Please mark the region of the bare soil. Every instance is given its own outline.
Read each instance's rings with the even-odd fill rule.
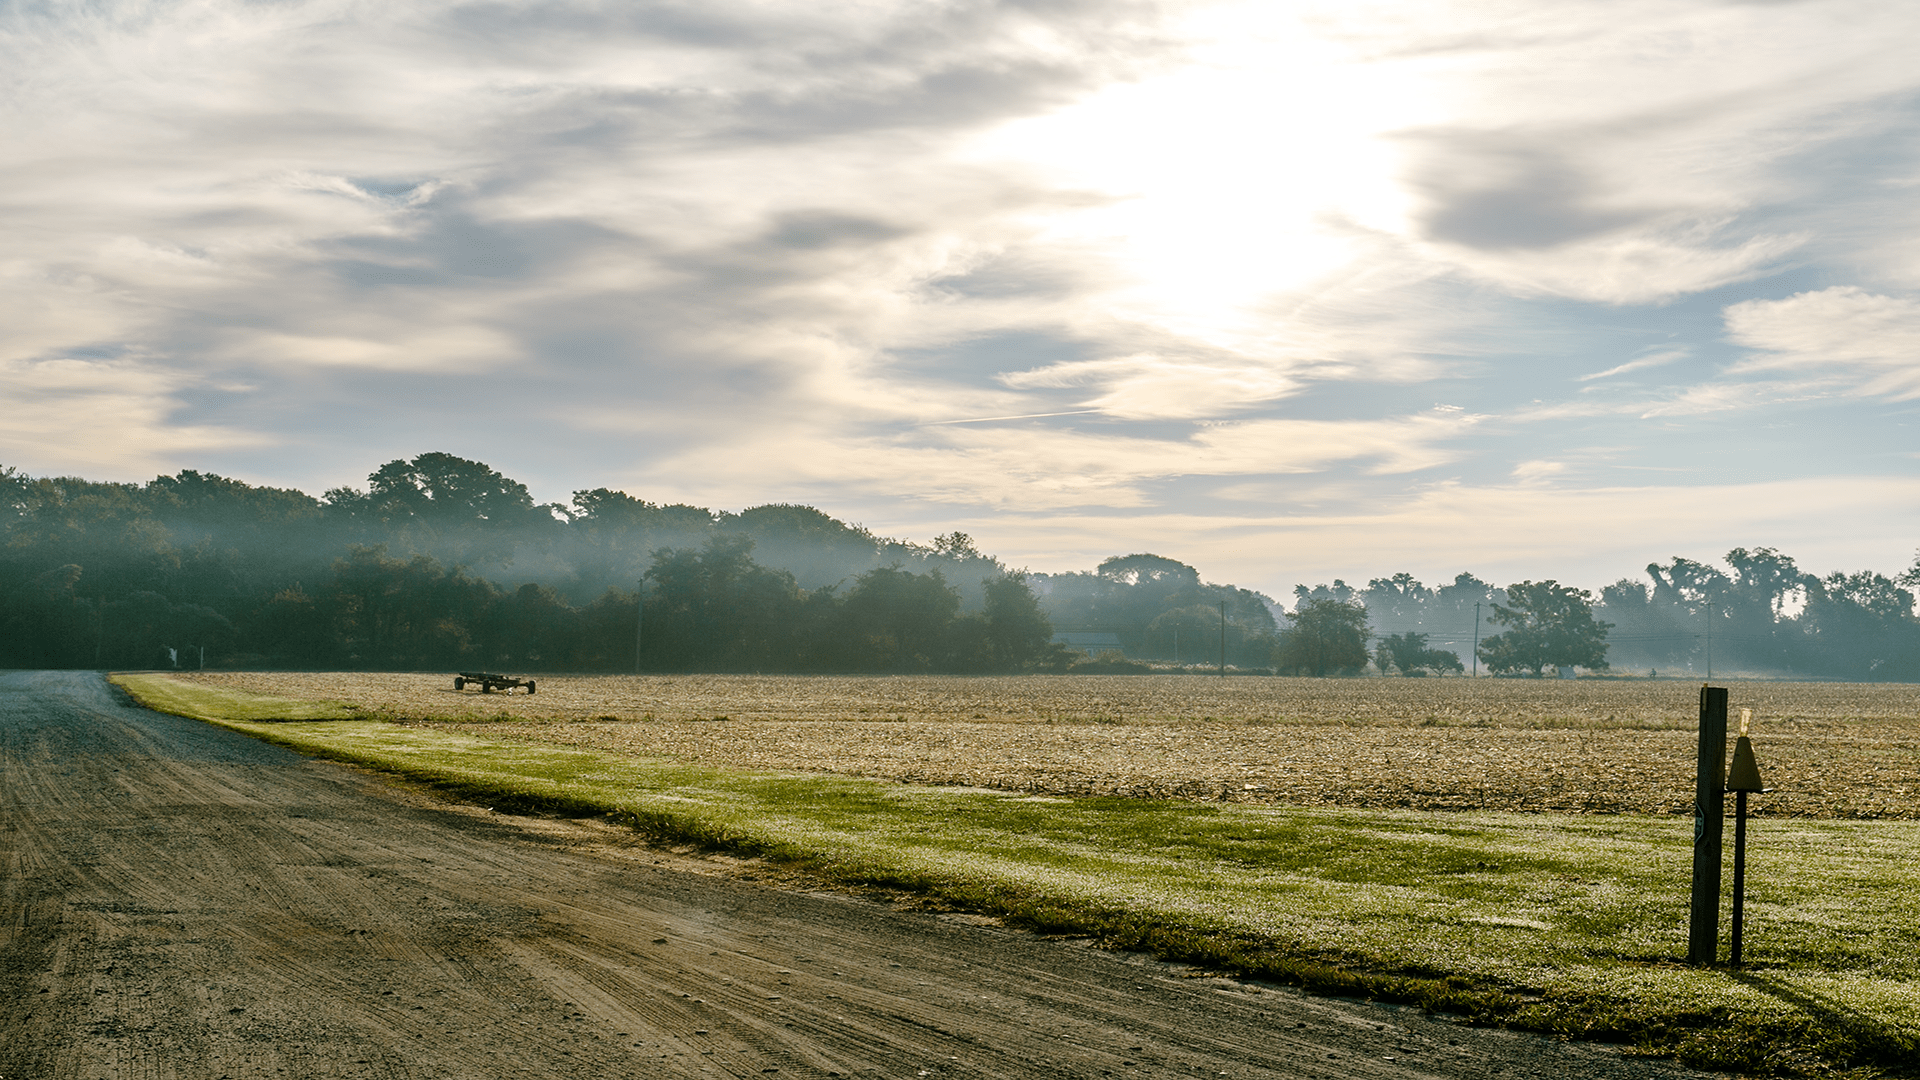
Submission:
[[[1317,999],[947,916],[763,881],[764,867],[650,849],[606,825],[507,816],[441,802],[336,764],[311,761],[225,730],[133,707],[93,673],[0,674],[0,1080],[89,1078],[506,1077],[1488,1077],[1648,1078],[1700,1076],[1610,1051],[1461,1026],[1403,1010]]]
[[[400,718],[455,717],[466,729],[625,753],[663,755],[739,767],[807,770],[1058,795],[1117,795],[1328,806],[1584,813],[1692,813],[1698,684],[1664,680],[1311,679],[1184,676],[897,677],[893,678],[717,676],[539,677],[537,695],[455,692],[449,675],[206,673],[190,677],[211,684],[295,697],[339,698]],[[1754,743],[1770,793],[1751,800],[1755,816],[1920,818],[1920,688],[1910,684],[1730,683],[1733,705],[1755,710]]]

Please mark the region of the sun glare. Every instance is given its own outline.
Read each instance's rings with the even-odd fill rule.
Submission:
[[[1264,335],[1252,320],[1251,308],[1278,294],[1310,289],[1360,257],[1364,230],[1398,232],[1405,213],[1395,150],[1384,134],[1423,121],[1411,73],[1360,60],[1291,21],[1249,15],[1238,22],[1216,11],[1192,27],[1200,37],[1185,67],[1138,82],[1113,85],[1055,113],[1009,123],[979,138],[966,151],[970,159],[1015,164],[1052,184],[1103,196],[1096,206],[1063,213],[1045,224],[1045,239],[1106,250],[1127,283],[1110,301],[1116,309],[1224,347],[1243,348]]]

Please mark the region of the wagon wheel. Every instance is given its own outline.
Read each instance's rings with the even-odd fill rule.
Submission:
[[[466,680],[462,677],[456,676],[453,681],[454,690],[458,691],[463,690],[466,684]]]
[[[526,685],[527,693],[530,695],[535,693],[535,682],[532,680],[527,680]]]

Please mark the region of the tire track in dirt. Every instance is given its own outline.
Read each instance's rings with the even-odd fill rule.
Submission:
[[[1251,987],[1167,965],[840,896],[799,892],[731,878],[723,865],[646,849],[628,833],[598,824],[514,818],[443,804],[332,763],[310,761],[220,729],[133,708],[91,673],[0,674],[0,1080],[384,1078],[1055,1077],[1481,1077],[1495,1075],[1647,1080],[1693,1074],[1595,1049],[1464,1028],[1417,1014]]]

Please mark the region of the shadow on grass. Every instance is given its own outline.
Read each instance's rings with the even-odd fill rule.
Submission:
[[[1837,1000],[1772,975],[1746,970],[1731,970],[1727,973],[1732,980],[1800,1010],[1810,1021],[1807,1039],[1816,1053],[1830,1061],[1843,1062],[1890,1075],[1909,1077],[1920,1076],[1920,1040]]]

